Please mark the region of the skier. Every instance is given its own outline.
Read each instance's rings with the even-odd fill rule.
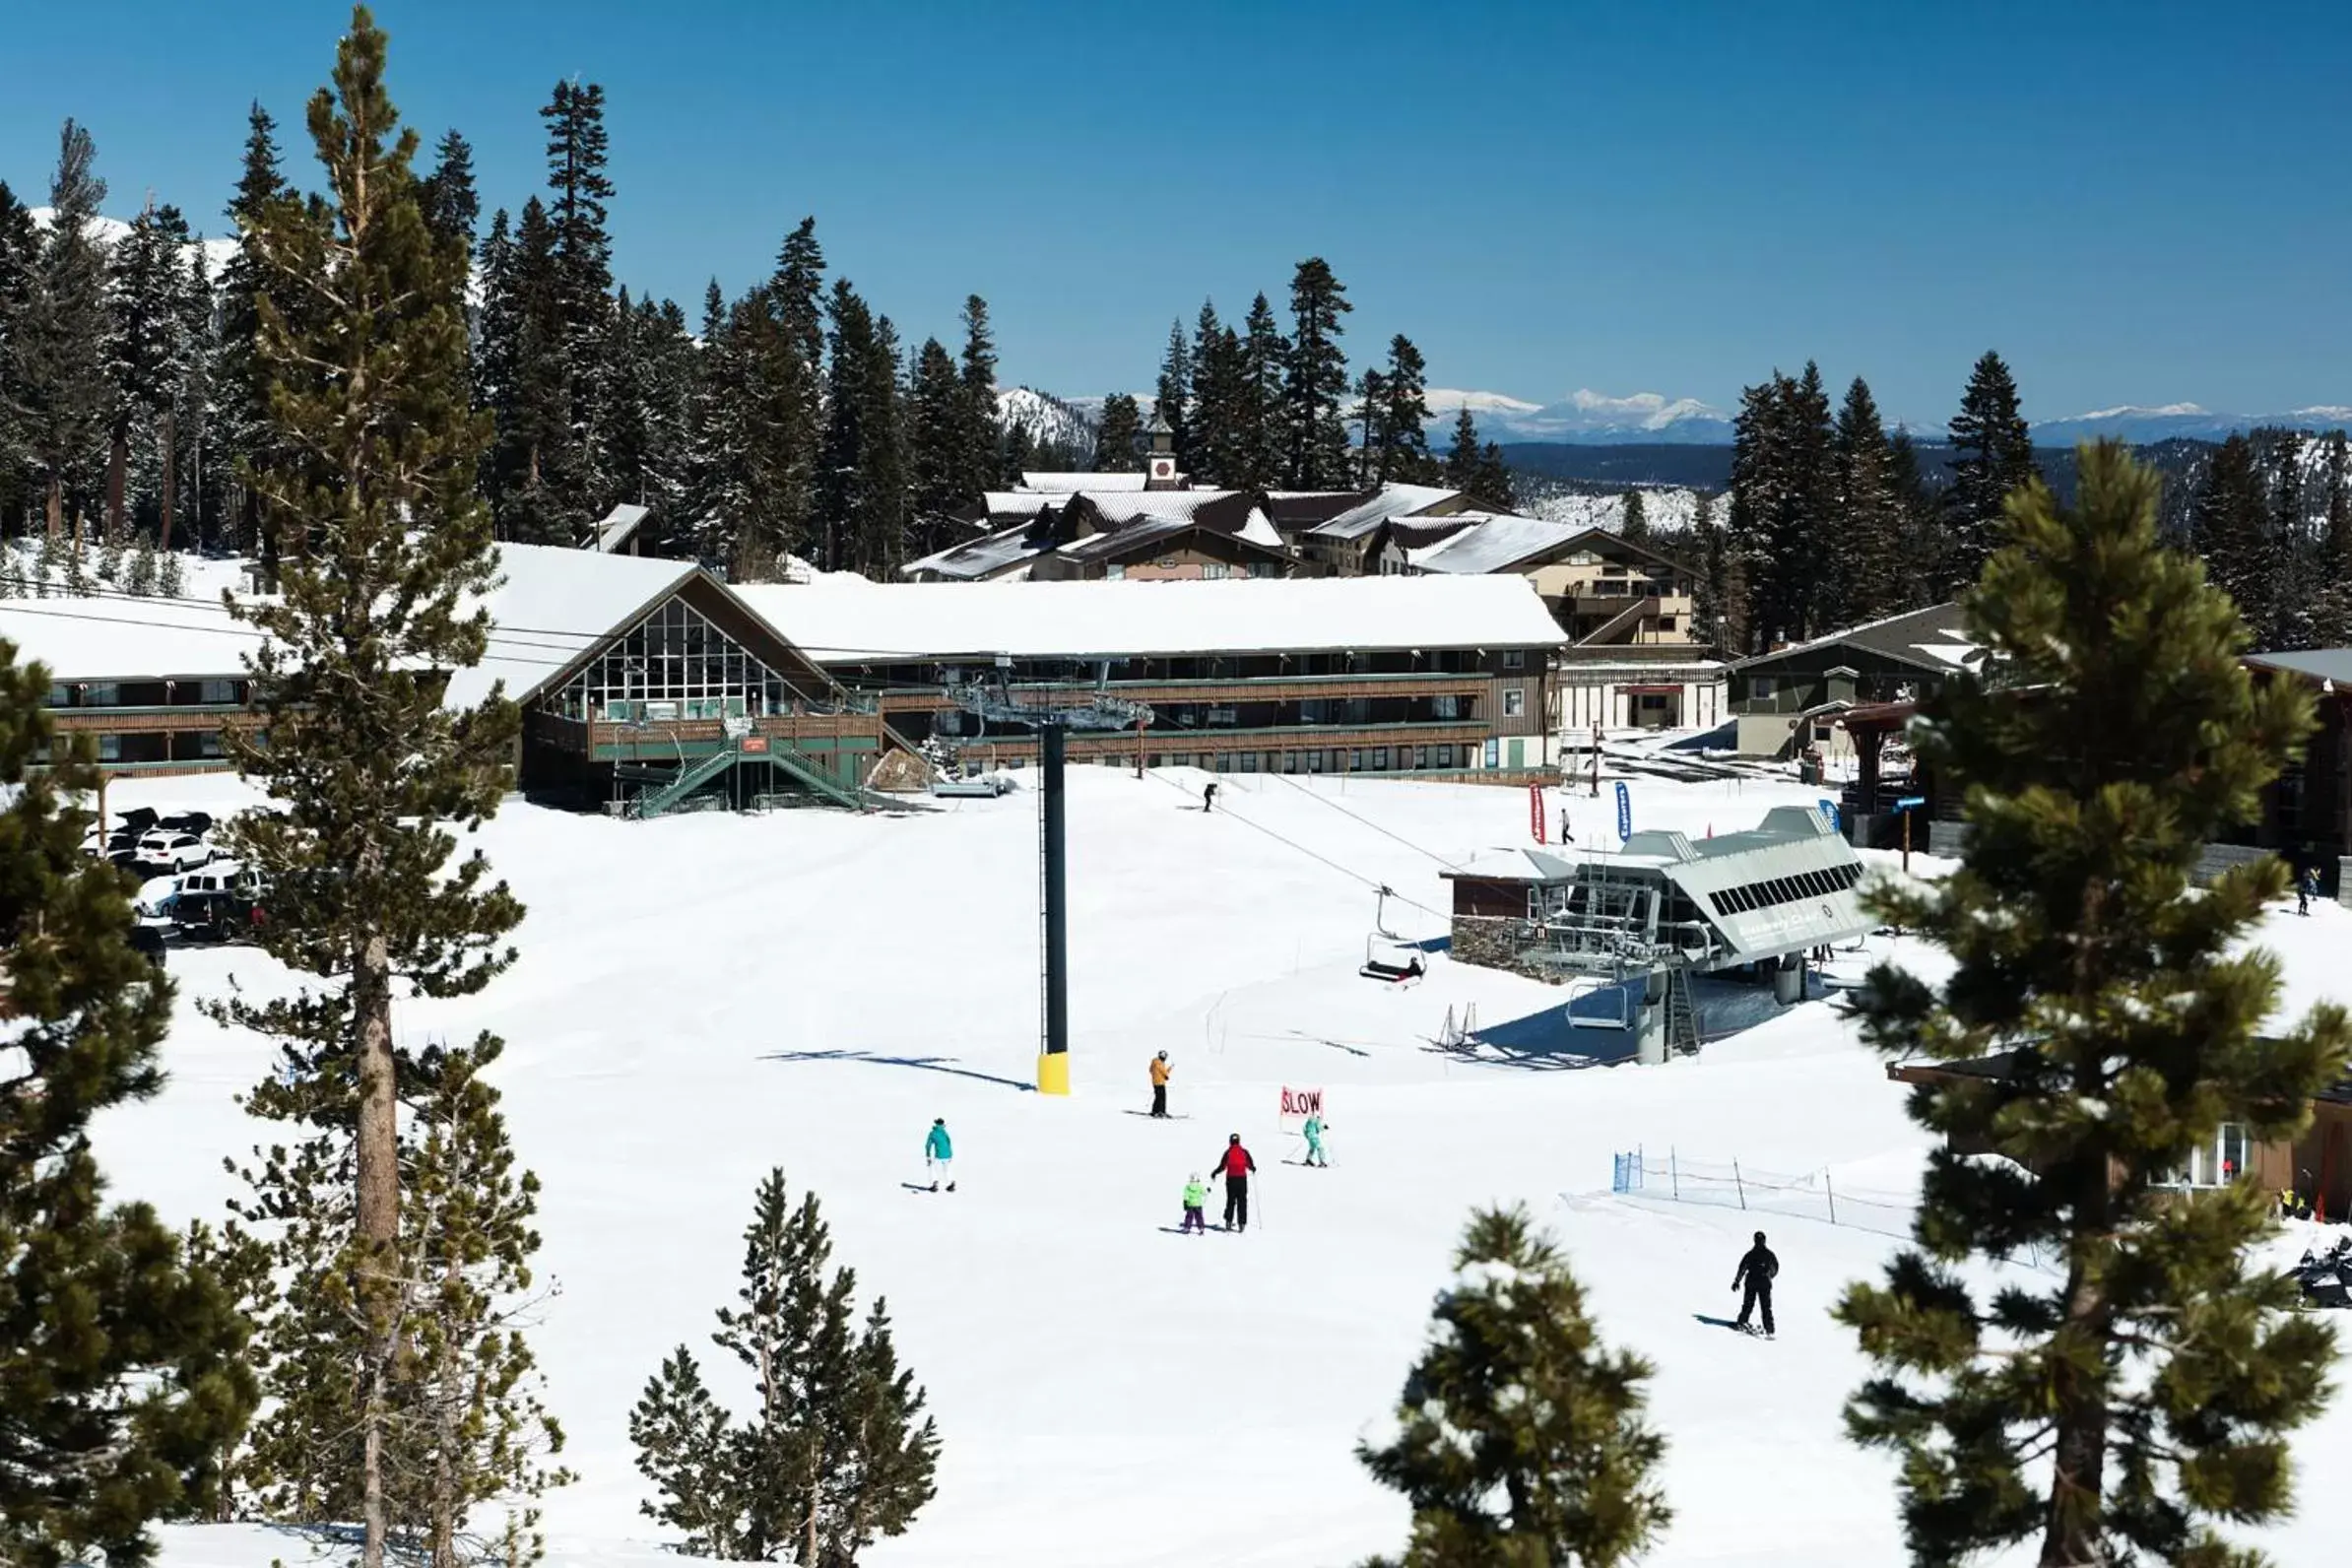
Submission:
[[[1754,1233],[1754,1245],[1740,1260],[1731,1288],[1745,1291],[1736,1324],[1741,1331],[1747,1332],[1751,1314],[1761,1306],[1761,1334],[1768,1339],[1776,1337],[1772,1303],[1772,1291],[1778,1269],[1777,1257],[1767,1248],[1765,1232],[1759,1230]]]
[[[1169,1064],[1167,1051],[1161,1050],[1149,1065],[1149,1079],[1152,1091],[1150,1117],[1164,1119],[1168,1117],[1167,1102],[1167,1087],[1172,1069]]]
[[[1302,1130],[1306,1143],[1306,1155],[1303,1163],[1308,1166],[1319,1166],[1328,1168],[1328,1160],[1322,1143],[1322,1135],[1326,1126],[1318,1111],[1309,1115],[1303,1125]]]
[[[2319,892],[2318,873],[2316,867],[2306,867],[2297,880],[2298,915],[2309,916],[2311,902]]]
[[[1204,791],[1204,805],[1203,810],[1205,814],[1212,813],[1214,802],[1219,786],[1213,779],[1206,784]]]
[[[927,1136],[924,1146],[926,1166],[933,1174],[930,1190],[936,1193],[941,1190],[941,1176],[951,1174],[952,1147],[950,1139],[943,1118],[936,1118]],[[955,1192],[955,1183],[950,1178],[946,1185],[946,1192]]]
[[[1198,1172],[1189,1176],[1183,1191],[1183,1212],[1179,1233],[1207,1233],[1204,1209],[1208,1188]]]
[[[1227,1146],[1221,1151],[1213,1168],[1222,1173],[1225,1180],[1224,1227],[1233,1231],[1245,1231],[1248,1220],[1248,1178],[1257,1168],[1253,1157],[1242,1143],[1240,1134],[1234,1133],[1229,1136]]]

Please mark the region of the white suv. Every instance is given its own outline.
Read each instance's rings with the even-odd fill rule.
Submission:
[[[159,829],[148,833],[140,839],[136,852],[136,867],[153,875],[186,871],[209,863],[215,857],[212,849],[196,834],[180,830]]]

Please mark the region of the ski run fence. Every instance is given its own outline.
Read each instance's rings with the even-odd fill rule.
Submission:
[[[1919,1208],[1917,1197],[1839,1184],[1827,1168],[1796,1175],[1759,1169],[1734,1159],[1724,1163],[1692,1160],[1671,1147],[1665,1156],[1652,1156],[1641,1148],[1613,1154],[1611,1193],[1643,1200],[1702,1205],[1806,1219],[1910,1240]],[[2055,1265],[2036,1249],[2029,1249],[2009,1261],[2042,1271]]]

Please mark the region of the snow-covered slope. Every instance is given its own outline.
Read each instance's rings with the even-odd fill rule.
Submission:
[[[1516,790],[1230,776],[1213,817],[1198,811],[1198,773],[1071,770],[1073,1096],[1028,1093],[1037,1042],[1034,794],[898,817],[807,812],[626,823],[509,805],[480,840],[529,907],[518,965],[478,999],[401,1010],[409,1039],[494,1028],[509,1042],[499,1076],[518,1150],[544,1180],[542,1273],[561,1288],[531,1329],[580,1480],[548,1500],[554,1568],[654,1568],[669,1563],[625,1436],[628,1405],[674,1344],[707,1347],[713,1308],[730,1300],[752,1183],[773,1164],[819,1198],[862,1296],[887,1295],[902,1360],[928,1388],[945,1443],[938,1497],[906,1535],[860,1557],[871,1568],[1339,1568],[1403,1541],[1406,1511],[1349,1457],[1393,1405],[1470,1207],[1519,1200],[1561,1237],[1609,1338],[1656,1360],[1653,1413],[1670,1440],[1664,1484],[1678,1516],[1652,1568],[1879,1568],[1903,1558],[1889,1465],[1845,1443],[1838,1410],[1864,1365],[1826,1308],[1893,1245],[1878,1229],[1825,1223],[1802,1195],[1720,1208],[1609,1193],[1612,1150],[1835,1180],[1840,1194],[1902,1201],[1925,1145],[1880,1067],[1824,1002],[1782,1012],[1745,987],[1705,998],[1711,1028],[1763,1019],[1695,1061],[1652,1070],[1589,1065],[1609,1032],[1566,1025],[1560,990],[1436,957],[1415,989],[1358,979],[1378,883],[1398,889],[1389,919],[1410,938],[1444,931],[1442,864],[1526,838],[1527,802]],[[152,1200],[173,1220],[217,1213],[232,1188],[220,1162],[267,1134],[232,1103],[271,1064],[263,1043],[205,1021],[199,1001],[281,979],[248,949],[174,952],[179,999],[162,1098],[105,1116],[96,1131],[115,1198]],[[1771,783],[1677,785],[1632,781],[1638,824],[1704,834],[1818,793]],[[1238,1130],[1258,1154],[1257,1220],[1245,1234],[1174,1235],[1178,1189]],[[2338,994],[2352,916],[2272,921],[2297,1005]],[[169,1530],[164,1568],[227,1568],[310,1559],[305,1544],[247,1526]],[[1782,1258],[1777,1344],[1728,1333],[1731,1266],[1759,1224]],[[1333,1168],[1304,1170],[1275,1123],[1283,1083],[1327,1090]],[[2352,1460],[2352,1419],[2338,1411],[2296,1440],[2306,1494]],[[2340,1542],[2323,1506],[2265,1538],[2281,1562],[2324,1562]],[[954,1131],[960,1192],[911,1191],[932,1118]],[[232,781],[123,783],[114,806],[238,800]],[[1163,1048],[1175,1061],[1174,1122],[1144,1120],[1145,1063]],[[1581,841],[1613,831],[1613,800],[1560,799]],[[1445,1024],[1474,1005],[1483,1045],[1442,1050]],[[739,1369],[706,1352],[705,1371],[741,1405]]]
[[[201,249],[205,256],[207,276],[217,281],[224,267],[237,252],[240,243],[234,233],[225,235],[199,236],[186,249]],[[129,234],[132,226],[128,221],[101,216],[91,220],[85,230],[93,239],[109,248]],[[29,216],[36,229],[46,230],[55,221],[55,209],[45,206],[29,209]]]
[[[2080,440],[2114,436],[2138,445],[2181,437],[2220,441],[2233,433],[2270,425],[2320,432],[2352,425],[2352,406],[2317,406],[2275,414],[2252,416],[2212,412],[2192,403],[2179,403],[2156,407],[2123,406],[2034,423],[2032,434],[2038,444],[2068,445]]]
[[[999,388],[996,394],[1000,425],[1008,430],[1018,428],[1026,431],[1032,443],[1042,449],[1064,449],[1079,457],[1091,457],[1095,438],[1095,422],[1068,401],[1028,387]]]
[[[1598,526],[1614,530],[1620,527],[1624,516],[1624,496],[1620,493],[1594,494],[1552,490],[1525,497],[1521,508],[1526,514],[1579,526]],[[1641,489],[1646,524],[1657,535],[1677,535],[1691,527],[1696,515],[1698,491],[1683,488]]]

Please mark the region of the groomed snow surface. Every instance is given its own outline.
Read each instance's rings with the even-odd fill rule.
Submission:
[[[887,1295],[902,1360],[928,1388],[945,1445],[937,1497],[908,1535],[873,1548],[870,1568],[1320,1568],[1400,1546],[1407,1511],[1350,1457],[1355,1439],[1386,1422],[1471,1207],[1519,1200],[1562,1240],[1609,1338],[1657,1361],[1652,1413],[1671,1441],[1663,1481],[1677,1518],[1652,1562],[1670,1568],[1879,1568],[1902,1560],[1890,1465],[1844,1442],[1838,1412],[1865,1367],[1826,1309],[1845,1282],[1875,1271],[1892,1238],[1812,1218],[1609,1195],[1613,1149],[1792,1175],[1829,1169],[1842,1192],[1912,1189],[1925,1143],[1832,999],[1778,1012],[1749,993],[1716,992],[1709,1026],[1753,1023],[1694,1061],[1650,1069],[1584,1065],[1608,1032],[1562,1025],[1559,990],[1439,958],[1410,990],[1357,978],[1375,904],[1368,878],[1434,911],[1447,906],[1439,862],[1528,840],[1525,794],[1486,787],[1227,778],[1214,816],[1198,811],[1198,773],[1072,769],[1074,1095],[1030,1093],[1037,1039],[1034,793],[896,817],[802,812],[625,823],[509,805],[482,840],[529,906],[518,965],[478,1000],[400,1010],[409,1041],[493,1028],[509,1044],[499,1077],[516,1145],[544,1180],[542,1273],[561,1287],[533,1335],[580,1480],[547,1500],[554,1564],[624,1568],[671,1563],[626,1440],[626,1411],[671,1346],[691,1343],[720,1391],[741,1398],[739,1368],[707,1343],[714,1308],[732,1299],[753,1183],[773,1164],[819,1199],[864,1298]],[[201,1019],[197,999],[283,979],[253,950],[175,950],[179,1003],[161,1098],[108,1114],[97,1134],[115,1197],[150,1199],[173,1220],[218,1215],[233,1188],[221,1163],[271,1133],[231,1102],[269,1069],[268,1046]],[[1814,793],[1771,785],[1632,783],[1636,826],[1730,830]],[[1177,1235],[1178,1192],[1239,1130],[1262,1165],[1247,1234]],[[166,1568],[244,1568],[315,1560],[304,1538],[235,1525],[166,1530]],[[2352,922],[2334,908],[2270,922],[2299,1007],[2325,991]],[[1731,1271],[1759,1222],[1781,1258],[1777,1343],[1730,1333]],[[1282,1084],[1325,1089],[1333,1167],[1307,1171],[1275,1123]],[[2352,1418],[2338,1411],[2299,1441],[2306,1498],[2352,1456]],[[113,804],[236,804],[233,780],[118,785]],[[919,1192],[921,1140],[935,1116],[953,1130],[958,1193]],[[2309,1518],[2264,1540],[2283,1562],[2319,1562],[2340,1542]],[[1613,840],[1613,800],[1565,796],[1580,841]],[[1171,1054],[1175,1122],[1145,1120],[1147,1061]],[[1489,1048],[1439,1050],[1447,1013],[1474,1004]],[[1409,938],[1442,935],[1442,919],[1391,901],[1391,926]]]

